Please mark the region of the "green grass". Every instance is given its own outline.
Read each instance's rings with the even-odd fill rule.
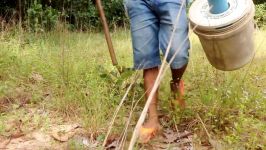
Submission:
[[[40,34],[26,33],[21,33],[14,29],[1,32],[0,41],[0,101],[11,100],[12,105],[7,106],[9,111],[4,110],[0,110],[0,134],[5,134],[5,128],[4,121],[10,117],[14,117],[23,118],[19,112],[17,116],[10,112],[20,110],[11,106],[21,103],[23,95],[15,91],[18,89],[30,95],[30,102],[27,103],[27,107],[41,107],[46,110],[50,110],[63,117],[75,118],[84,125],[89,132],[98,133],[100,138],[105,133],[115,109],[125,92],[126,83],[115,77],[108,78],[111,72],[115,70],[111,63],[103,34],[90,32],[90,33],[69,32],[64,30],[57,30],[53,32]],[[255,59],[249,64],[243,68],[232,72],[224,72],[214,69],[207,60],[199,42],[195,35],[191,35],[192,48],[190,52],[190,62],[184,78],[186,86],[186,97],[188,108],[184,111],[171,112],[169,108],[169,97],[170,93],[169,84],[170,76],[165,77],[160,88],[160,105],[167,114],[171,114],[175,123],[181,126],[182,123],[195,123],[190,126],[185,126],[196,133],[195,141],[199,141],[203,142],[207,140],[207,136],[197,118],[197,114],[199,114],[212,138],[225,144],[226,149],[252,149],[265,148],[266,134],[266,90],[266,44],[265,40],[266,32],[261,31],[256,34],[256,47],[257,53]],[[132,52],[130,34],[128,30],[121,29],[112,33],[114,45],[120,65],[130,67],[132,66]],[[120,133],[124,126],[125,122],[125,118],[129,113],[128,107],[130,106],[133,97],[130,97],[123,108],[120,112],[114,126],[114,132]],[[139,98],[142,94],[143,90],[139,87],[136,91]],[[43,77],[43,79],[35,79],[35,75]],[[36,122],[39,122],[40,118],[36,117]],[[133,122],[137,119],[137,112],[136,115]]]

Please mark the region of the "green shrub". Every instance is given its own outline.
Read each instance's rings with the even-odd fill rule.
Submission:
[[[75,29],[80,29],[85,30],[89,28],[96,28],[100,26],[101,26],[100,21],[99,15],[94,1],[92,0],[85,0],[87,1],[81,0],[72,0],[64,4],[65,7],[65,11],[61,17],[66,18],[67,23],[71,24]],[[123,0],[116,0],[104,1],[102,0],[103,8],[104,8],[106,17],[111,27],[118,25],[118,26],[122,26],[128,23],[125,13],[123,5]],[[60,3],[58,6],[61,7]]]
[[[256,14],[255,19],[258,26],[259,27],[263,28],[264,27],[266,26],[266,14],[265,16],[266,12],[266,3],[264,3],[256,5]]]
[[[57,10],[52,8],[51,6],[47,6],[43,7],[42,4],[39,3],[35,0],[33,4],[27,9],[27,20],[28,26],[31,32],[32,31],[36,32],[43,31],[48,31],[52,30],[55,26],[58,19],[59,14]]]
[[[255,4],[260,4],[265,3],[265,0],[253,0]]]
[[[58,20],[68,24],[71,29],[87,30],[88,29],[101,27],[101,25],[98,12],[95,5],[95,0],[66,0],[62,1],[42,0],[21,0],[21,11],[22,19],[27,22],[26,27],[28,27],[33,31],[43,31],[52,30]],[[123,5],[123,0],[102,0],[102,3],[105,10],[107,20],[109,23],[110,27],[123,26],[128,25],[128,18],[126,17]],[[18,19],[19,7],[18,3],[16,1],[6,0],[0,0],[0,18],[11,19]],[[266,18],[266,5],[265,0],[253,0],[256,5],[256,15],[255,19],[259,27],[265,26]]]
[[[58,20],[58,18],[59,14],[57,10],[52,8],[53,7],[49,6],[47,8],[46,6],[43,12],[43,18],[42,22],[46,30],[51,30],[55,28],[53,27],[55,27]]]
[[[62,1],[40,0],[21,0],[21,7],[15,1],[5,0],[0,0],[0,18],[4,17],[8,22],[10,18],[14,18],[14,13],[17,20],[21,9],[21,14],[24,21],[27,22],[26,25],[31,31],[45,31],[53,29],[57,21],[59,20],[67,24],[69,24],[72,29],[80,29],[85,30],[91,28],[96,28],[101,26],[98,12],[95,5],[95,0],[66,0]],[[123,0],[107,0],[109,1],[102,0],[102,3],[105,10],[107,20],[111,27],[117,26],[123,26],[128,23],[128,19],[125,15],[123,4]]]
[[[123,26],[129,23],[128,20],[127,16],[126,18],[124,7],[123,4],[123,0],[112,0],[111,3],[107,1],[108,2],[104,2],[104,7],[106,11],[106,14],[107,18],[111,24],[121,26]]]

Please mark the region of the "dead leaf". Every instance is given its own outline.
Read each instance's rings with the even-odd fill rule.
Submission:
[[[171,143],[175,141],[178,137],[178,133],[176,133],[171,130],[168,131],[163,133],[164,138],[163,141],[167,143]]]
[[[118,140],[114,140],[113,142],[108,145],[107,145],[106,149],[110,149],[117,148],[119,145],[119,141]]]
[[[55,139],[62,142],[66,142],[67,141],[71,138],[76,134],[76,130],[74,130],[80,127],[78,124],[73,124],[75,125],[62,125],[55,128],[52,132],[51,136]]]
[[[187,138],[187,137],[192,135],[192,132],[185,131],[181,133],[179,133],[178,138],[178,139]]]
[[[66,142],[75,135],[75,131],[71,131],[73,132],[63,133],[58,132],[52,133],[52,137],[57,140],[61,142]]]
[[[82,127],[78,124],[71,124],[69,125],[61,125],[57,126],[52,129],[54,131],[69,132],[73,130]]]
[[[11,137],[12,139],[17,138],[19,138],[25,135],[21,130],[17,130],[16,132],[11,135]]]
[[[164,139],[163,137],[163,142],[168,143],[172,143],[183,138],[185,138],[191,135],[192,135],[192,133],[187,131],[181,132],[182,133],[178,132],[174,132],[171,128],[170,130],[169,128],[165,130],[162,135],[163,135]]]
[[[117,134],[113,134],[109,136],[106,143],[105,147],[106,149],[110,149],[117,148],[118,147],[120,142],[119,141],[119,137],[121,137]]]

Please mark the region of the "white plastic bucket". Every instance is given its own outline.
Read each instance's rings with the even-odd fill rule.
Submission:
[[[229,71],[238,69],[242,67],[251,61],[255,54],[254,49],[254,43],[253,39],[254,29],[254,19],[255,10],[253,2],[251,2],[252,6],[249,7],[249,11],[246,11],[245,14],[241,14],[241,18],[232,23],[228,24],[225,22],[223,22],[224,26],[219,27],[216,22],[215,27],[211,26],[207,26],[195,25],[197,24],[191,20],[191,27],[194,28],[194,31],[198,36],[205,53],[210,63],[216,68],[220,70]]]

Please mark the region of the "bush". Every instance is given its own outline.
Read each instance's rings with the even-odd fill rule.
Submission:
[[[253,0],[255,4],[260,4],[265,3],[265,0]]]
[[[48,31],[52,30],[55,26],[57,21],[58,21],[58,15],[59,15],[58,11],[54,9],[50,6],[47,6],[43,7],[42,4],[39,3],[35,0],[33,4],[27,10],[27,20],[28,26],[31,32],[32,31],[36,32],[43,31]]]
[[[124,7],[123,4],[123,0],[112,0],[112,2],[110,3],[105,2],[104,5],[106,12],[107,19],[108,19],[110,23],[114,25],[123,26],[129,23],[128,20],[127,16],[126,18]]]
[[[69,1],[64,4],[64,10],[62,11],[61,20],[64,22],[68,23],[75,29],[86,29],[92,27],[90,26],[94,26],[98,25],[98,17],[96,9],[93,4],[92,1],[88,0],[71,0],[73,1]],[[57,4],[58,9],[60,9],[61,5],[59,4]]]
[[[57,20],[59,20],[70,25],[74,29],[80,29],[85,30],[91,28],[96,28],[100,26],[100,21],[98,12],[95,5],[95,0],[66,0],[62,1],[40,0],[0,0],[0,18],[5,17],[6,21],[10,21],[10,18],[14,18],[14,14],[16,15],[16,19],[18,19],[18,16],[21,15],[23,20],[26,21],[26,25],[31,31],[49,30],[53,29],[55,25]],[[111,27],[117,26],[123,26],[128,23],[128,19],[125,15],[123,4],[123,0],[101,0],[106,13],[106,17]],[[18,1],[21,1],[21,6],[19,6]],[[21,9],[21,14],[19,13]]]
[[[62,17],[66,18],[66,21],[72,25],[75,29],[80,29],[85,30],[89,28],[96,28],[100,26],[100,20],[98,12],[96,8],[95,2],[91,0],[73,0],[64,4],[65,8],[65,12],[63,13]],[[105,1],[101,0],[105,11],[106,18],[112,28],[113,27],[117,25],[122,26],[128,23],[127,18],[125,15],[123,4],[123,0],[115,0]]]
[[[266,26],[266,14],[265,16],[266,12],[266,3],[264,3],[256,5],[256,14],[255,19],[258,26],[258,27],[262,28]]]
[[[33,31],[48,30],[52,30],[56,24],[57,20],[59,20],[67,24],[73,29],[86,30],[92,28],[96,28],[101,27],[99,16],[98,12],[95,5],[95,0],[66,0],[62,1],[56,0],[21,0],[21,6],[18,5],[17,0],[0,0],[0,17],[7,19],[13,18],[18,19],[19,10],[20,6],[22,11],[21,13],[22,19],[27,22],[26,26],[30,28]],[[128,18],[126,17],[123,5],[123,0],[102,0],[103,6],[105,10],[107,20],[109,23],[110,27],[123,26],[128,25]],[[253,0],[256,5],[256,16],[255,18],[259,27],[265,26],[266,18],[266,5],[265,0]]]

